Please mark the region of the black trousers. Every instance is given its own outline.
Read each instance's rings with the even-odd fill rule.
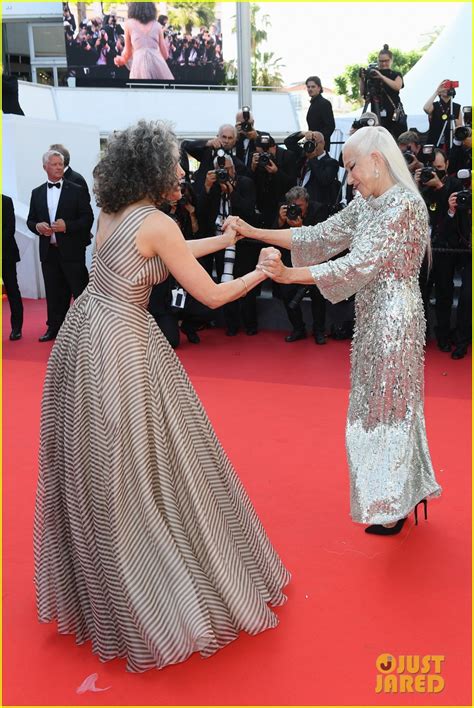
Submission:
[[[463,256],[463,261],[461,269],[461,287],[459,295],[458,306],[456,316],[456,324],[455,337],[457,346],[467,346],[471,342],[472,336],[472,262],[469,254]]]
[[[62,261],[60,255],[58,247],[50,244],[47,257],[41,264],[45,286],[47,306],[47,327],[56,332],[60,329],[70,305],[71,297],[75,299],[83,292],[89,281],[89,275],[85,263],[85,251],[83,261]]]
[[[292,326],[293,330],[301,331],[306,329],[303,317],[301,303],[294,308],[290,308],[289,305],[302,286],[296,285],[280,285],[279,290],[279,294],[285,306],[288,318]],[[325,329],[326,309],[326,301],[319,290],[316,285],[307,287],[308,296],[310,296],[313,325],[313,333],[324,333]]]
[[[241,323],[246,330],[258,329],[257,308],[257,303],[256,301],[259,290],[258,286],[251,290],[247,295],[223,306],[223,313],[227,328],[236,330],[240,328]],[[255,269],[259,256],[262,245],[246,241],[242,241],[237,244],[236,256],[233,273],[234,279],[238,278]],[[218,282],[220,282],[224,268],[224,250],[214,253],[216,270]]]
[[[181,330],[186,333],[196,333],[197,329],[212,319],[212,310],[193,298],[187,292],[185,306],[182,312],[171,308],[171,291],[176,281],[170,276],[164,281],[154,286],[151,291],[147,309],[153,317],[171,346],[175,349],[180,345],[180,332],[179,323],[181,319]]]
[[[2,262],[2,278],[5,288],[10,308],[11,316],[11,329],[14,330],[21,331],[23,324],[23,308],[22,299],[18,284],[17,277],[16,262],[8,263]]]

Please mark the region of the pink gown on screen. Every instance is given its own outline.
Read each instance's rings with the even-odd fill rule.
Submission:
[[[174,77],[167,64],[166,61],[168,55],[162,32],[161,26],[157,21],[153,21],[145,25],[134,19],[129,19],[127,22],[130,35],[130,39],[133,55],[130,73],[130,79],[137,79],[174,80]]]

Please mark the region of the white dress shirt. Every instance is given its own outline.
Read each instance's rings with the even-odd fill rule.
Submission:
[[[62,190],[63,180],[59,180],[60,188],[54,187],[47,187],[47,201],[49,216],[49,220],[50,226],[56,219],[56,213],[58,204]],[[55,244],[57,243],[55,234],[53,233],[50,238],[50,243]],[[55,184],[55,183],[48,181],[48,183]]]

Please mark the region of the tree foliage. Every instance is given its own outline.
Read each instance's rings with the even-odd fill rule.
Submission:
[[[275,57],[274,52],[261,51],[260,45],[268,40],[268,34],[267,30],[271,28],[271,23],[270,16],[266,14],[259,16],[260,6],[255,3],[250,3],[251,45],[251,51],[252,55],[251,66],[252,86],[279,87],[283,86],[283,78],[281,74],[281,69],[285,66],[281,62],[281,57]],[[236,62],[232,60],[224,63],[225,75],[224,83],[228,85],[237,85],[238,81],[238,76]],[[232,31],[236,33],[236,19],[234,15],[234,25]]]
[[[204,25],[208,27],[215,22],[216,17],[215,8],[215,2],[197,2],[175,1],[170,7],[168,12],[169,24],[175,27],[185,28],[186,32],[191,33],[193,27],[197,27]]]

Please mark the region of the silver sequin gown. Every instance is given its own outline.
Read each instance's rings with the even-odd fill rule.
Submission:
[[[308,266],[321,293],[334,304],[356,293],[355,304],[356,320],[351,357],[351,389],[346,431],[346,443],[350,476],[351,516],[356,523],[390,523],[406,516],[422,498],[440,495],[441,489],[435,478],[427,443],[423,405],[425,320],[418,278],[428,239],[428,219],[425,208],[416,195],[397,184],[379,197],[366,200],[358,197],[345,209],[323,223],[313,226],[292,229],[292,262],[295,267]],[[334,261],[323,262],[347,249],[350,253]]]

